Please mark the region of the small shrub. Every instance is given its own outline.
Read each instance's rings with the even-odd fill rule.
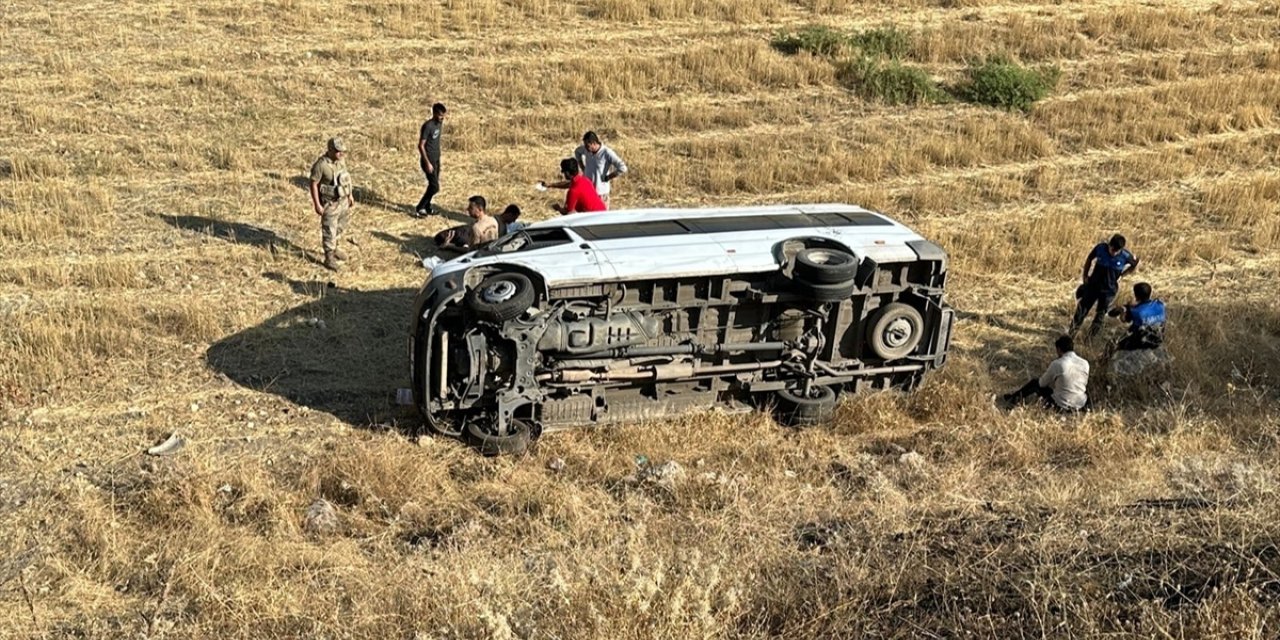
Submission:
[[[825,26],[811,25],[793,33],[778,33],[772,41],[772,46],[781,52],[788,54],[796,54],[802,51],[817,55],[833,55],[839,53],[848,43],[848,38],[840,32]]]
[[[901,65],[896,62],[882,62],[867,58],[862,58],[842,64],[839,73],[840,80],[853,91],[862,97],[890,104],[922,104],[948,101],[949,97],[923,69]]]
[[[855,33],[849,37],[849,43],[861,51],[865,56],[889,58],[895,60],[905,57],[911,48],[910,34],[891,26]]]
[[[1006,58],[1000,57],[991,57],[980,63],[971,64],[967,72],[968,80],[957,88],[956,94],[965,101],[1013,110],[1029,111],[1033,103],[1047,96],[1060,78],[1060,70],[1052,67],[1037,69],[1026,68]]]

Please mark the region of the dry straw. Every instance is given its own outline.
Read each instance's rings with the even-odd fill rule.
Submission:
[[[1187,1],[1171,6],[1092,3],[737,1],[366,0],[334,3],[270,0],[175,5],[11,3],[5,8],[0,166],[0,637],[231,637],[564,638],[1049,636],[1274,637],[1275,604],[1280,313],[1273,291],[1280,275],[1278,14],[1274,3]],[[899,215],[951,252],[950,298],[961,315],[949,364],[913,395],[883,393],[848,399],[831,425],[786,432],[764,414],[697,413],[663,421],[549,435],[524,459],[486,459],[450,440],[406,437],[418,420],[391,402],[406,380],[405,333],[430,236],[456,219],[407,217],[422,188],[414,151],[418,126],[435,100],[448,103],[440,205],[456,214],[470,193],[521,204],[532,221],[552,214],[528,183],[547,176],[587,129],[599,130],[633,168],[613,192],[621,206],[853,201]],[[1001,413],[987,399],[1041,372],[1067,319],[1084,252],[1115,231],[1127,234],[1146,279],[1169,304],[1171,364],[1157,378],[1135,384],[1104,374],[1102,338],[1079,348],[1094,364],[1095,414],[1066,418],[1027,408]],[[1058,89],[1024,116],[960,103],[897,108],[861,100],[839,84],[830,61],[771,49],[777,31],[817,23],[847,33],[892,26],[912,35],[904,60],[945,84],[957,82],[969,61],[995,54],[1063,70]],[[331,135],[346,136],[359,191],[349,269],[335,278],[315,264],[320,235],[303,191],[305,171]],[[678,480],[664,484],[639,479],[636,456],[680,465]],[[164,459],[140,453],[177,430],[188,446]]]

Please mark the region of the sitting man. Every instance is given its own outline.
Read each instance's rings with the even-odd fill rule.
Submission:
[[[467,214],[474,220],[471,224],[448,229],[437,234],[434,238],[437,245],[442,248],[450,247],[455,248],[475,249],[483,246],[498,238],[498,221],[486,212],[487,202],[483,196],[473,195],[468,199]]]
[[[1112,309],[1107,314],[1113,317],[1120,317],[1122,321],[1129,323],[1128,333],[1117,343],[1116,350],[1129,351],[1159,348],[1163,343],[1164,326],[1166,321],[1165,305],[1160,299],[1152,299],[1152,288],[1149,283],[1141,282],[1133,286],[1135,301]]]
[[[499,237],[522,230],[526,225],[518,220],[522,212],[519,206],[515,204],[509,204],[498,217],[499,229]]]
[[[1019,390],[1001,397],[1006,403],[1017,404],[1033,396],[1039,397],[1044,406],[1064,412],[1074,412],[1084,410],[1088,401],[1086,389],[1088,382],[1090,367],[1089,363],[1074,352],[1074,340],[1068,335],[1062,335],[1054,342],[1058,358],[1051,362],[1044,374],[1038,379],[1032,379]]]
[[[577,160],[573,158],[562,159],[560,166],[564,181],[550,185],[539,183],[539,185],[554,188],[567,188],[566,200],[564,205],[553,204],[551,208],[562,214],[568,214],[580,212],[594,212],[605,211],[607,207],[601,199],[591,181],[584,176],[580,175],[580,168]]]

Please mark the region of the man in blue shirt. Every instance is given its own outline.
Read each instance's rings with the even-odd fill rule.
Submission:
[[[1092,307],[1096,309],[1089,335],[1094,335],[1101,329],[1104,315],[1111,306],[1117,293],[1119,279],[1132,271],[1138,266],[1139,260],[1125,248],[1126,240],[1122,235],[1116,234],[1107,242],[1096,245],[1087,257],[1083,267],[1082,284],[1076,291],[1078,303],[1068,334],[1075,335]]]
[[[1155,349],[1163,345],[1164,329],[1166,319],[1165,304],[1160,300],[1152,298],[1152,286],[1148,283],[1142,282],[1134,285],[1133,289],[1135,301],[1108,311],[1109,315],[1118,316],[1130,325],[1128,332],[1115,346],[1119,350]]]

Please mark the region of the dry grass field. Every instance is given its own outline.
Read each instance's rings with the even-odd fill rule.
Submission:
[[[1277,638],[1280,626],[1280,38],[1280,5],[1273,1],[871,0],[199,0],[188,2],[6,0],[0,7],[0,634],[4,638],[439,638],[1004,637]],[[600,131],[634,168],[614,195],[622,206],[847,201],[887,211],[943,245],[953,257],[950,301],[962,313],[952,361],[913,395],[877,394],[846,400],[833,424],[796,433],[761,415],[707,415],[548,436],[525,458],[486,459],[455,441],[409,437],[416,418],[392,401],[405,384],[409,304],[425,273],[415,262],[450,217],[418,221],[405,215],[423,189],[414,150],[418,126],[435,100],[449,104],[440,205],[457,212],[473,192],[546,218],[549,196],[532,191],[587,128]],[[987,399],[1039,372],[1067,321],[1080,263],[1092,244],[1116,231],[1126,233],[1148,279],[1172,307],[1171,367],[1164,379],[1133,386],[1094,375],[1095,414],[1068,420],[1030,408],[1000,413]],[[967,61],[994,53],[1062,70],[1056,89],[1027,114],[961,103],[893,107],[858,97],[842,84],[830,59],[773,50],[777,30],[817,23],[847,31],[892,26],[911,35],[905,60],[946,84],[960,79]],[[345,136],[359,189],[351,267],[335,276],[318,266],[319,234],[302,176],[333,134]],[[639,456],[682,464],[685,476],[669,484],[630,481]],[[320,534],[303,528],[307,507],[322,497],[337,507],[337,528]],[[141,452],[176,430],[188,446],[161,459]],[[1080,349],[1096,359],[1101,339]]]

